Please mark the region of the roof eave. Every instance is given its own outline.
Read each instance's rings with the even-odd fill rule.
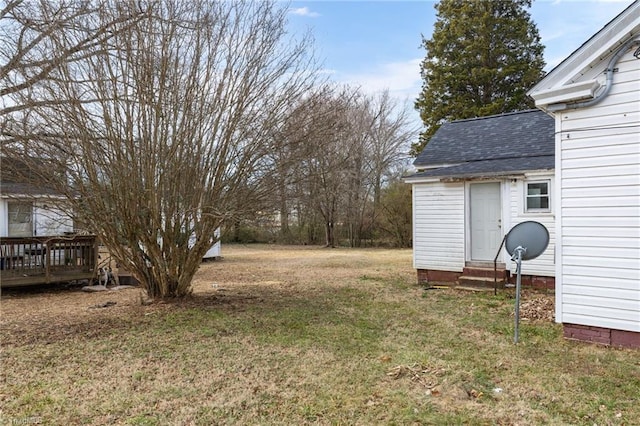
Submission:
[[[534,99],[541,93],[575,83],[582,75],[584,70],[604,61],[604,59],[612,54],[621,46],[640,32],[640,1],[636,1],[629,6],[548,73],[543,79],[526,93]]]
[[[542,169],[529,169],[517,171],[509,171],[465,174],[449,175],[445,174],[438,176],[420,176],[414,175],[403,178],[406,183],[418,183],[441,182],[475,181],[483,180],[508,179],[520,179],[524,178],[529,174],[553,172],[555,168],[544,168]]]
[[[547,106],[593,99],[596,93],[602,85],[596,80],[590,80],[588,81],[580,82],[540,91],[533,94],[531,96],[535,102],[536,107],[545,110],[552,110]]]
[[[15,193],[10,192],[8,193],[4,193],[0,195],[0,199],[18,199],[41,200],[48,200],[46,199],[55,200],[64,200],[67,198],[63,195],[59,194],[55,194],[35,193],[31,194],[22,192],[22,193],[15,192]]]

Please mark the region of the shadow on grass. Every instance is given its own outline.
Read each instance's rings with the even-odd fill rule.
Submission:
[[[133,297],[127,302],[104,307],[83,305],[75,308],[77,312],[68,312],[63,315],[27,312],[23,315],[3,322],[0,327],[2,335],[0,343],[5,347],[41,344],[51,344],[74,340],[97,340],[107,337],[121,336],[134,337],[140,332],[162,335],[174,332],[180,334],[183,329],[202,337],[211,337],[235,334],[249,334],[266,343],[291,344],[303,345],[321,341],[336,347],[348,347],[357,335],[360,341],[367,341],[381,331],[381,327],[370,314],[371,308],[366,292],[351,288],[332,289],[326,288],[315,288],[311,291],[276,289],[259,286],[243,286],[235,290],[224,290],[213,293],[192,295],[169,303],[159,302],[144,306]],[[53,305],[57,296],[63,297],[64,293],[53,290],[46,293]],[[24,297],[36,297],[30,293]]]

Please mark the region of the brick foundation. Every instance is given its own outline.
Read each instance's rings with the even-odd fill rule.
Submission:
[[[611,345],[616,346],[631,348],[640,348],[640,332],[634,332],[628,331],[611,329]]]
[[[521,283],[523,287],[525,287],[543,290],[555,290],[555,277],[539,276],[525,275],[521,275]],[[509,281],[512,285],[516,283],[516,275],[511,275]]]
[[[585,341],[601,344],[620,347],[635,348],[640,348],[640,333],[628,331],[612,329],[602,327],[579,325],[575,324],[563,323],[563,334],[566,339]]]
[[[421,284],[429,282],[438,282],[456,284],[459,277],[463,274],[460,272],[444,271],[436,270],[432,270],[418,269],[417,272],[418,283]]]

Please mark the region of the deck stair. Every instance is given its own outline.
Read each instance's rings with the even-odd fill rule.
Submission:
[[[469,266],[463,268],[463,274],[458,279],[459,286],[476,287],[489,287],[493,288],[494,284],[494,267],[473,267]],[[497,281],[497,288],[504,288],[511,273],[502,266],[498,266],[496,271]]]

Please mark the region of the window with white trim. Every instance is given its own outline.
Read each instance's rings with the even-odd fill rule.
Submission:
[[[525,212],[550,212],[550,181],[534,181],[526,182],[525,187]]]
[[[28,237],[33,236],[33,207],[32,203],[26,202],[8,202],[8,237]]]

